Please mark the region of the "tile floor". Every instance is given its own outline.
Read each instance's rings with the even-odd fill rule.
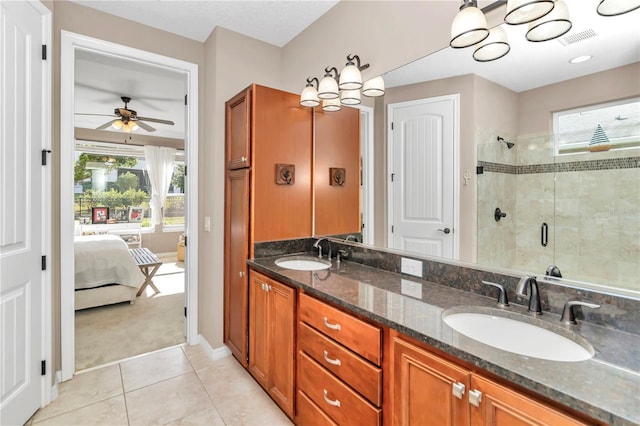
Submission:
[[[58,398],[33,416],[28,425],[196,425],[220,426],[225,425],[293,425],[290,421],[262,389],[231,355],[217,361],[211,361],[201,347],[184,345],[163,350],[78,374],[71,380],[60,385]]]

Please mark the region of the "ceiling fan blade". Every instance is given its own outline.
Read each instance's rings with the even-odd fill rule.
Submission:
[[[167,120],[159,119],[144,117],[137,116],[137,120],[141,120],[146,121],[158,123],[170,125],[174,125],[175,124],[173,121]]]
[[[143,129],[149,132],[153,132],[157,130],[156,129],[147,124],[142,121],[138,120],[135,120],[136,124],[142,128]]]
[[[118,120],[119,119],[113,119],[115,120],[110,120],[110,121],[96,128],[96,130],[103,130],[111,126],[114,122]]]
[[[76,112],[75,115],[93,116],[97,116],[112,117],[117,117],[113,114],[105,114],[87,113],[80,113]]]

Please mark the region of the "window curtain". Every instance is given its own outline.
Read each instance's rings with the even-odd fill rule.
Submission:
[[[174,167],[175,152],[175,148],[161,147],[146,145],[144,146],[146,166],[152,189],[150,204],[152,215],[152,225],[158,225],[163,223],[163,206],[167,196]]]

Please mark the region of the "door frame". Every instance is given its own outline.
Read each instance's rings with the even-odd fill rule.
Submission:
[[[454,201],[452,226],[453,230],[453,260],[459,260],[460,223],[459,225],[460,194],[459,181],[460,159],[460,93],[393,103],[387,104],[387,168],[388,172],[387,183],[387,246],[390,246],[393,239],[390,223],[393,221],[393,188],[391,177],[393,168],[393,131],[394,113],[396,109],[411,106],[442,101],[451,100],[454,106],[453,122],[453,169],[451,172],[453,175],[453,197]]]
[[[365,117],[366,122],[365,124],[366,134],[361,135],[361,184],[363,189],[362,194],[363,200],[361,200],[361,224],[365,222],[365,229],[361,230],[363,242],[369,245],[374,245],[374,216],[375,212],[374,199],[374,108],[362,105],[357,105],[356,108],[360,109],[361,117]]]
[[[103,54],[154,65],[185,73],[187,78],[187,98],[189,118],[186,123],[185,134],[185,144],[186,160],[189,172],[186,177],[188,190],[185,201],[185,232],[189,243],[185,248],[185,289],[187,301],[186,323],[188,344],[198,344],[198,180],[198,68],[197,64],[82,35],[61,30],[60,129],[60,232],[61,292],[61,358],[62,364],[61,381],[71,380],[75,372],[75,320],[74,297],[74,254],[73,171],[75,144],[66,141],[74,141],[74,110],[75,50],[88,50]]]

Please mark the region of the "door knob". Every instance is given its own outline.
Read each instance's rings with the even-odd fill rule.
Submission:
[[[451,230],[450,228],[445,228],[443,229],[437,229],[437,231],[443,232],[444,234],[448,234],[452,231]]]

